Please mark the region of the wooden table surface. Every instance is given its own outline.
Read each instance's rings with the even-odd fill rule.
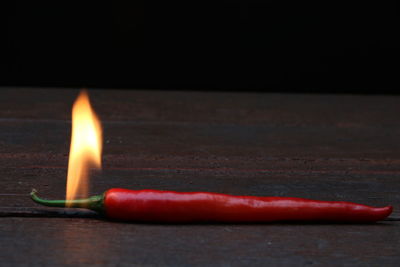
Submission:
[[[53,209],[42,208],[30,201],[28,194],[33,186],[46,198],[64,198],[71,124],[70,119],[71,106],[79,91],[64,89],[45,89],[1,88],[0,93],[0,257],[2,264],[40,266],[75,265],[218,266],[258,266],[351,265],[398,266],[400,259],[400,96],[311,95],[301,94],[264,94],[250,93],[123,90],[90,90],[92,103],[103,123],[104,135],[103,171],[92,175],[90,191],[94,195],[112,187],[139,189],[146,188],[189,191],[214,191],[233,194],[305,197],[326,200],[353,201],[376,206],[392,204],[395,209],[391,220],[373,224],[231,224],[166,225],[110,222],[87,213],[60,214]]]

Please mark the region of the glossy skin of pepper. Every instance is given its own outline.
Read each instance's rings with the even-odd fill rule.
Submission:
[[[202,222],[262,222],[285,221],[320,221],[343,222],[373,222],[383,220],[392,213],[392,206],[377,208],[349,202],[320,201],[299,198],[275,197],[236,196],[216,193],[198,192],[183,192],[148,190],[133,190],[114,188],[105,192],[103,202],[103,211],[108,218],[127,221],[160,222],[179,223]]]

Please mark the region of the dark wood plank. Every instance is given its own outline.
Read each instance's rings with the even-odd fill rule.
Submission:
[[[400,198],[400,159],[398,155],[400,148],[399,97],[385,96],[297,95],[142,91],[97,91],[91,93],[93,103],[103,122],[104,132],[104,170],[93,174],[90,193],[97,194],[111,187],[148,188],[193,191],[212,191],[235,194],[289,196],[334,200],[353,201],[371,205],[393,204],[395,208],[394,218],[399,218]],[[399,233],[400,221],[391,221],[370,225],[313,225],[291,224],[245,225],[164,225],[124,224],[105,221],[84,213],[70,214],[52,209],[43,209],[31,202],[27,195],[34,186],[46,198],[62,198],[65,193],[65,181],[70,133],[70,108],[78,90],[4,89],[0,91],[0,217],[1,242],[0,257],[11,264],[55,265],[97,264],[182,265],[263,265],[305,265],[309,264],[332,265],[397,265],[400,259]],[[38,218],[18,218],[30,213]],[[20,251],[24,251],[25,257],[18,257]],[[60,218],[45,218],[47,212],[49,216]],[[52,247],[56,252],[48,253]]]
[[[48,266],[71,265],[113,265],[126,266],[130,265],[183,266],[219,266],[223,265],[246,266],[263,266],[267,265],[280,266],[302,266],[306,265],[337,266],[349,265],[362,266],[368,265],[381,266],[397,266],[399,257],[400,224],[348,225],[306,225],[302,224],[238,225],[155,225],[116,223],[90,219],[1,218],[0,227],[2,238],[0,244],[0,257],[10,265]]]

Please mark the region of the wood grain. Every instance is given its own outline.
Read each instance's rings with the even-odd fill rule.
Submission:
[[[34,186],[46,198],[64,198],[70,133],[70,111],[72,103],[78,91],[67,89],[40,89],[2,88],[0,92],[0,217],[0,258],[11,265],[151,265],[171,266],[188,265],[291,265],[379,265],[396,266],[400,259],[400,222],[396,221],[400,214],[400,148],[399,97],[381,96],[266,94],[143,91],[139,90],[91,90],[92,102],[104,125],[104,171],[93,173],[90,192],[97,195],[110,187],[145,188],[193,191],[214,191],[233,194],[291,196],[331,200],[353,201],[376,206],[392,204],[395,210],[391,221],[366,225],[298,224],[236,225],[179,225],[123,224],[102,220],[92,213],[42,208],[31,202],[27,195]]]

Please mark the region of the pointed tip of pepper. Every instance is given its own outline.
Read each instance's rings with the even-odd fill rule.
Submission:
[[[376,209],[377,212],[376,215],[375,221],[380,221],[385,219],[390,216],[393,210],[393,206],[389,205],[388,206],[377,208]]]
[[[393,211],[393,206],[390,205],[383,208],[385,209],[387,216],[386,217],[390,215]]]

